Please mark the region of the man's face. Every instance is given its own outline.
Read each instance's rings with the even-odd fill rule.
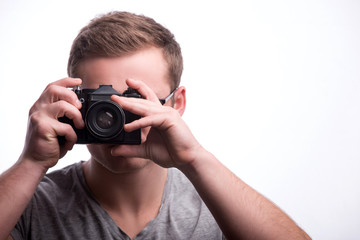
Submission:
[[[104,58],[102,57],[89,59],[82,62],[79,69],[80,75],[83,81],[82,88],[88,88],[95,89],[102,85],[112,85],[119,93],[123,93],[127,88],[125,80],[129,78],[143,81],[146,84],[154,91],[159,98],[165,98],[171,91],[167,73],[167,65],[160,49],[152,47],[125,56],[112,58]],[[122,157],[113,157],[110,152],[112,145],[96,144],[89,144],[88,149],[91,154],[91,158],[102,165],[111,172],[118,173],[130,172],[144,167],[148,164],[150,160],[136,158],[126,159]]]

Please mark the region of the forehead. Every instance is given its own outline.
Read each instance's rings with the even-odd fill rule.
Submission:
[[[150,47],[125,56],[117,57],[99,57],[87,59],[80,63],[79,70],[80,76],[83,81],[83,88],[98,88],[99,84],[106,85],[113,85],[113,88],[122,93],[127,87],[124,81],[129,78],[140,80],[146,83],[151,89],[160,94],[170,89],[170,82],[168,72],[168,65],[165,60],[161,49],[153,47]]]

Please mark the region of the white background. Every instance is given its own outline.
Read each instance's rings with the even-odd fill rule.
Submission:
[[[66,77],[67,58],[72,41],[80,29],[95,15],[113,10],[124,10],[153,17],[172,31],[182,46],[185,63],[183,83],[187,88],[188,104],[184,117],[199,141],[242,179],[276,203],[315,239],[360,239],[360,106],[360,2],[344,0],[332,1],[227,1],[80,1],[0,0],[0,172],[4,171],[16,161],[22,149],[26,131],[28,110],[48,83]],[[59,162],[58,168],[90,157],[83,145],[77,147]]]

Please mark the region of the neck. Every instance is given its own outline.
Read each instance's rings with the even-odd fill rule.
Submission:
[[[133,214],[137,215],[147,209],[157,209],[155,215],[161,206],[161,201],[167,177],[167,170],[159,166],[152,162],[150,162],[145,166],[143,168],[124,173],[112,173],[95,160],[91,159],[83,164],[83,170],[87,184],[97,200],[107,211],[125,214]]]

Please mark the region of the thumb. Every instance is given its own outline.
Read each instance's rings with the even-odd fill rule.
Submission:
[[[114,156],[129,157],[133,157],[146,158],[146,152],[144,147],[142,143],[141,145],[118,145],[111,148],[111,155]]]

